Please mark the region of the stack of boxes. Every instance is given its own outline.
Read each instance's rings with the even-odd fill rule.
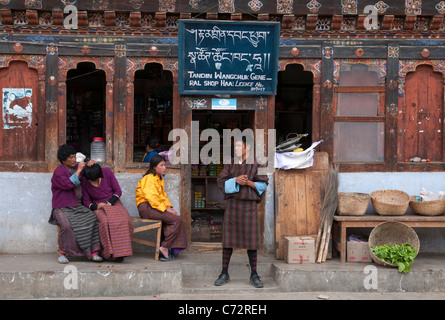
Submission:
[[[203,192],[199,191],[195,191],[194,194],[194,208],[205,208],[206,205],[205,196],[203,196]]]

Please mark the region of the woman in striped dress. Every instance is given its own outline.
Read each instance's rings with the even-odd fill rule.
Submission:
[[[95,214],[81,203],[81,178],[85,167],[94,164],[95,160],[90,160],[87,164],[84,162],[76,163],[76,151],[72,146],[64,144],[58,150],[57,156],[61,164],[54,172],[51,180],[52,202],[52,210],[49,223],[60,226],[60,230],[58,234],[58,263],[65,263],[69,262],[66,256],[81,256],[85,255],[88,259],[99,262],[104,259],[98,255],[101,248],[99,234],[98,221]]]
[[[154,155],[150,161],[150,168],[139,182],[136,191],[136,204],[141,218],[145,219],[162,220],[162,227],[164,238],[160,247],[160,251],[163,256],[159,261],[171,261],[179,252],[187,247],[186,230],[182,219],[173,207],[166,194],[163,177],[166,171],[166,163],[164,158],[160,155]]]
[[[122,193],[121,189],[117,180],[110,168],[101,168],[99,164],[95,164],[90,167],[86,167],[82,181],[82,200],[84,205],[94,212],[99,220],[99,230],[102,247],[102,256],[107,259],[111,257],[117,262],[122,262],[124,258],[132,255],[131,237],[133,233],[133,226],[130,215],[120,200]]]
[[[247,250],[251,271],[250,281],[253,286],[259,288],[264,287],[256,271],[257,257],[257,251],[261,246],[261,238],[257,208],[257,204],[262,200],[269,179],[265,176],[258,175],[259,164],[253,160],[250,146],[243,135],[241,140],[235,142],[235,150],[236,158],[233,164],[225,165],[217,181],[218,186],[223,192],[227,202],[223,220],[223,226],[222,245],[223,249],[222,258],[222,271],[215,283],[216,286],[220,286],[230,281],[228,270],[230,259],[234,248],[243,248]]]

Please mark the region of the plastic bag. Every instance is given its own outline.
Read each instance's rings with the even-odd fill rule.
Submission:
[[[289,169],[302,169],[310,167],[313,165],[313,158],[315,150],[313,149],[324,140],[320,140],[322,141],[315,142],[307,149],[303,151],[299,152],[284,152],[280,153],[276,152],[275,155],[275,168],[288,170]]]
[[[436,192],[428,191],[423,188],[421,189],[420,195],[422,199],[422,201],[428,201],[439,200],[445,198],[445,191],[440,191]]]

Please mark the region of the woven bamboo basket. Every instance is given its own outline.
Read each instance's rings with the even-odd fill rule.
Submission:
[[[436,216],[443,215],[445,212],[445,199],[426,201],[415,201],[415,197],[411,196],[410,198],[409,205],[413,211],[417,214],[427,216]]]
[[[364,215],[369,206],[370,198],[369,194],[364,193],[342,192],[338,192],[338,199],[337,214],[344,216],[360,216]]]
[[[374,208],[376,212],[380,215],[388,216],[392,216],[397,215],[397,216],[404,215],[408,209],[409,203],[409,195],[403,191],[397,190],[378,190],[371,193],[371,201]]]
[[[412,247],[417,250],[417,255],[420,248],[420,242],[418,237],[416,233],[412,228],[405,224],[400,222],[391,221],[387,221],[380,224],[375,227],[371,232],[368,240],[368,244],[370,251],[370,255],[374,262],[380,265],[384,266],[397,267],[397,265],[389,263],[379,258],[372,252],[371,247],[375,246],[390,245],[400,245],[408,243]]]

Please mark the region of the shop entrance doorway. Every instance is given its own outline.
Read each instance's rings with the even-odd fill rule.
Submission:
[[[88,62],[82,62],[77,65],[77,69],[68,70],[66,83],[67,87],[66,134],[66,143],[72,145],[77,151],[81,152],[88,157],[90,157],[90,147],[94,137],[101,137],[105,139],[105,94],[106,78],[104,70],[96,69],[95,64]]]
[[[172,142],[168,140],[168,135],[173,127],[173,74],[169,71],[163,70],[163,66],[158,63],[148,63],[143,70],[136,70],[134,84],[134,137],[133,162],[143,162],[147,144],[155,142],[157,145],[155,149],[159,152],[168,150],[171,146]]]
[[[284,71],[278,72],[277,94],[275,98],[275,125],[277,140],[277,145],[283,141],[293,133],[302,134],[308,133],[308,136],[300,140],[304,149],[310,146],[312,142],[312,115],[313,85],[313,73],[303,70],[303,66],[299,64],[289,64]]]
[[[199,111],[193,111],[192,116],[193,125],[199,125],[199,129],[200,135],[203,129],[211,128],[217,130],[220,138],[219,142],[220,148],[219,163],[204,164],[202,160],[205,155],[199,154],[200,163],[191,165],[191,232],[191,240],[194,248],[198,248],[210,250],[220,247],[222,239],[222,222],[226,204],[224,199],[224,195],[218,187],[216,181],[223,167],[223,157],[228,157],[233,158],[234,143],[233,138],[229,141],[223,140],[223,129],[241,129],[239,130],[250,129],[255,130],[254,122],[255,110],[235,110],[228,111],[203,110]],[[192,141],[192,145],[199,143],[199,152],[209,141]],[[223,145],[230,144],[231,155],[224,154],[223,149]],[[214,160],[218,160],[211,154],[209,154],[209,161],[212,156]]]

